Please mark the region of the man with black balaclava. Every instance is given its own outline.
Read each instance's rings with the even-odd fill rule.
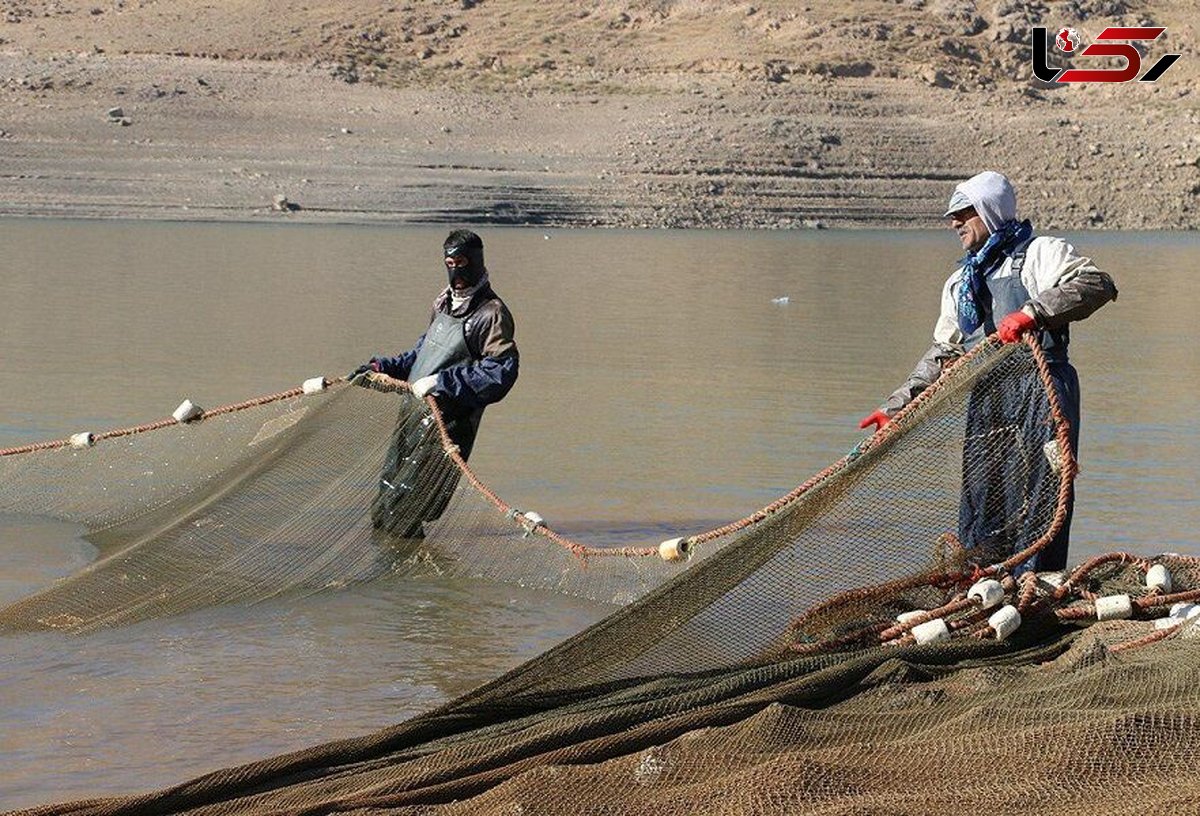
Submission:
[[[491,288],[481,238],[470,230],[454,230],[443,243],[443,260],[449,284],[434,300],[429,326],[412,349],[394,357],[375,357],[351,374],[351,378],[372,370],[410,383],[413,395],[419,399],[433,395],[444,418],[449,436],[465,460],[470,454],[485,406],[503,399],[518,377],[519,357],[514,338],[514,320],[507,307]],[[421,522],[439,517],[455,487],[457,473],[431,497],[414,495],[427,452],[416,451],[414,434],[397,433],[381,479],[380,494],[372,513],[375,526],[406,537],[421,536]]]

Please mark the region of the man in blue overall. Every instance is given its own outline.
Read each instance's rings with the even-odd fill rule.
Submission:
[[[375,357],[351,374],[351,378],[372,370],[410,383],[415,398],[434,397],[443,415],[451,442],[457,445],[464,460],[469,457],[485,406],[503,399],[518,377],[519,357],[514,338],[514,321],[507,307],[491,288],[480,237],[467,229],[450,232],[443,245],[443,258],[449,284],[435,299],[428,328],[412,349],[394,357]],[[446,466],[440,456],[440,440],[427,423],[405,423],[403,412],[380,481],[380,493],[371,511],[375,527],[405,537],[421,537],[423,522],[439,518],[456,486],[458,473],[453,467],[438,477],[430,471]]]
[[[892,417],[937,379],[945,365],[994,332],[1004,343],[1017,342],[1026,332],[1036,332],[1047,358],[1058,398],[1069,423],[1072,449],[1078,451],[1080,400],[1078,377],[1068,359],[1069,323],[1084,319],[1119,294],[1112,279],[1060,238],[1034,235],[1030,221],[1017,221],[1016,194],[1009,180],[999,172],[985,171],[956,186],[945,214],[967,253],[943,287],[940,315],[934,327],[934,342],[905,382],[880,408],[862,420],[859,427],[882,429]],[[1003,559],[1030,542],[1019,517],[1024,484],[999,485],[985,479],[964,486],[960,508],[959,533],[964,545]],[[989,427],[1022,411],[1021,394],[988,405],[973,395],[967,414],[967,456],[984,451]],[[1018,569],[1057,570],[1066,566],[1073,495],[1063,528],[1048,546]],[[1002,479],[1032,481],[1033,476],[1006,471],[1008,463],[997,463]]]

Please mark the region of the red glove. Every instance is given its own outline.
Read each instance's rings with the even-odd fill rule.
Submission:
[[[1011,343],[1018,342],[1022,335],[1036,327],[1036,319],[1022,310],[1017,310],[1003,318],[997,327],[997,334],[1000,340],[1005,343]]]
[[[876,433],[881,430],[891,421],[890,417],[881,410],[877,410],[862,420],[859,424],[860,429],[865,429],[874,424]]]

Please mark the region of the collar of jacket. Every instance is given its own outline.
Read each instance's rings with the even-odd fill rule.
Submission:
[[[452,311],[450,307],[451,301],[449,286],[439,295],[435,303],[435,309],[440,312],[445,313],[457,318],[465,317],[473,312],[483,303],[495,297],[494,293],[489,283],[485,283],[472,297],[465,306],[457,310]]]

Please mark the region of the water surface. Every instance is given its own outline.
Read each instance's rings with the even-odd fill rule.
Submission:
[[[743,516],[840,457],[862,438],[856,423],[901,382],[929,343],[942,283],[959,252],[948,232],[621,232],[483,228],[493,282],[516,316],[523,365],[516,390],[487,414],[471,465],[501,496],[584,538],[652,543]],[[51,634],[5,636],[0,684],[0,803],[7,807],[160,786],[212,769],[383,727],[439,704],[523,661],[606,614],[608,607],[509,587],[456,582],[386,580],[304,599],[213,609],[80,637]],[[0,447],[161,418],[186,397],[210,407],[292,387],[315,374],[341,375],[375,353],[402,351],[420,335],[444,276],[439,259],[443,228],[345,227],[0,220]],[[1084,397],[1083,438],[1071,559],[1117,549],[1198,553],[1200,446],[1189,422],[1197,399],[1200,294],[1189,279],[1200,260],[1200,242],[1188,234],[1108,233],[1068,236],[1118,280],[1121,298],[1073,329],[1072,356],[1080,372]],[[0,522],[0,599],[11,601],[83,566],[94,553],[69,525],[12,517]]]

